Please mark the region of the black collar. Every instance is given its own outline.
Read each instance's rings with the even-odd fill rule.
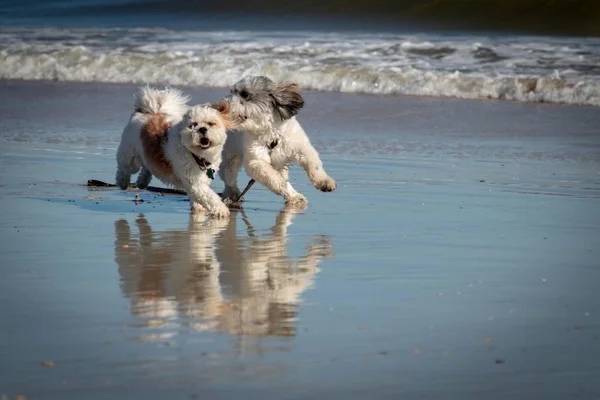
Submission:
[[[198,166],[199,166],[202,171],[204,171],[212,164],[209,162],[204,158],[199,158],[196,154],[192,153],[191,153]]]
[[[211,163],[204,158],[200,158],[196,155],[193,153],[191,153],[194,159],[199,167],[201,171],[205,171],[207,175],[210,179],[214,179],[214,175],[216,171],[212,168],[209,168],[211,164]]]

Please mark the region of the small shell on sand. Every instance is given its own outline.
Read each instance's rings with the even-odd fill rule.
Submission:
[[[46,368],[50,368],[55,366],[54,365],[53,361],[47,360],[46,360],[42,362],[42,366]]]

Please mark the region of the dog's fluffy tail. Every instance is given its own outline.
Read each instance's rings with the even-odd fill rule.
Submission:
[[[135,96],[135,112],[139,113],[150,114],[163,113],[172,116],[182,116],[187,110],[187,103],[189,100],[189,96],[176,89],[168,88],[161,90],[146,86],[139,89]]]

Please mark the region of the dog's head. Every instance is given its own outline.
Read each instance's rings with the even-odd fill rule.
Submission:
[[[240,128],[248,131],[259,130],[266,125],[278,124],[295,116],[305,104],[296,84],[291,82],[285,82],[277,84],[267,77],[263,76],[251,76],[238,81],[232,88],[229,96],[231,117],[238,123]]]
[[[222,100],[214,104],[204,104],[191,107],[184,115],[181,124],[181,140],[186,147],[191,150],[206,150],[218,147],[223,145],[226,139],[226,130],[236,126],[229,118],[229,105],[226,100]]]

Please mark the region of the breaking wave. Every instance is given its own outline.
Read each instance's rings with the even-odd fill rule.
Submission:
[[[303,89],[381,94],[398,94],[453,97],[475,99],[500,99],[535,102],[549,102],[600,106],[600,41],[596,39],[533,38],[529,37],[496,38],[465,36],[345,34],[335,34],[287,32],[264,33],[256,32],[186,32],[161,29],[0,29],[0,78],[7,79],[142,83],[196,86],[227,87],[245,75],[259,71],[277,80],[289,79],[299,83]]]

